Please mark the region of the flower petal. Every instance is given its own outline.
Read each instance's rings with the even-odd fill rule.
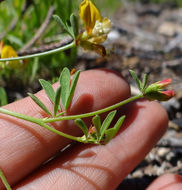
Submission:
[[[1,52],[1,58],[4,59],[2,58],[7,58],[18,57],[17,53],[16,52],[13,48],[13,47],[8,45],[4,45]],[[6,62],[6,66],[10,68],[18,68],[22,65],[21,62],[23,61],[19,61],[18,60],[14,61],[8,61]]]
[[[80,17],[83,21],[86,27],[86,30],[88,34],[92,32],[92,30],[94,27],[97,20],[102,20],[102,18],[99,11],[93,3],[89,0],[84,0],[80,5]]]
[[[104,47],[105,46],[103,46],[99,44],[95,44],[88,41],[81,41],[80,43],[80,47],[81,46],[86,50],[94,51],[95,52],[104,57],[106,55],[106,51]]]

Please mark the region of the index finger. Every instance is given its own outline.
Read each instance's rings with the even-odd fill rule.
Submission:
[[[42,163],[49,159],[52,156],[59,150],[68,144],[70,141],[36,125],[22,120],[13,118],[9,116],[0,114],[0,150],[1,154],[0,159],[0,168],[4,171],[8,181],[12,185],[30,173]],[[81,73],[71,105],[70,114],[77,114],[97,110],[118,102],[128,97],[129,95],[129,88],[126,82],[119,76],[111,72],[104,70],[93,70],[91,71],[86,71]],[[31,116],[40,118],[44,116],[44,114],[31,99],[28,97],[26,98],[6,106],[5,108],[16,112]],[[52,126],[66,133],[73,135],[80,135],[80,130],[74,126],[72,121],[67,121],[59,123],[61,122],[54,123]],[[36,94],[46,105],[48,108],[53,109],[53,105],[45,95],[46,94],[42,91]],[[2,188],[2,184],[0,184],[0,188]]]

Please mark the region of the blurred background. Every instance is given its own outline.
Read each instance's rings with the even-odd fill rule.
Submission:
[[[169,124],[169,129],[166,134],[135,170],[131,172],[123,183],[117,189],[141,189],[145,189],[148,184],[159,175],[169,172],[178,173],[182,172],[182,0],[106,0],[98,1],[94,0],[102,15],[111,19],[112,23],[112,28],[107,41],[103,43],[107,50],[107,57],[101,57],[95,53],[85,51],[81,48],[74,48],[61,53],[57,53],[39,58],[29,59],[24,61],[21,67],[15,68],[8,68],[4,67],[4,63],[0,63],[0,105],[4,105],[11,102],[27,96],[27,92],[36,92],[41,89],[37,79],[43,78],[54,83],[58,78],[61,70],[66,66],[71,69],[74,68],[84,70],[99,68],[108,68],[120,72],[128,81],[132,87],[134,94],[137,90],[129,74],[128,70],[133,69],[141,78],[145,72],[149,74],[149,81],[153,82],[168,78],[173,78],[173,83],[171,88],[175,90],[176,96],[169,101],[162,104],[168,113],[170,121]],[[49,50],[59,47],[72,41],[57,24],[52,17],[53,13],[59,15],[64,21],[68,20],[71,13],[75,13],[78,17],[80,0],[51,0],[47,1],[35,0],[5,0],[0,2],[0,41],[7,45],[11,45],[19,55],[26,55]],[[80,32],[84,23],[80,22]]]

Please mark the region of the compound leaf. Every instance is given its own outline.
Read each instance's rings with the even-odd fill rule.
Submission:
[[[104,139],[105,145],[107,143],[114,138],[117,133],[122,125],[124,121],[125,117],[126,116],[121,116],[123,117],[120,117],[114,126],[115,127],[106,130],[105,133],[106,138]]]

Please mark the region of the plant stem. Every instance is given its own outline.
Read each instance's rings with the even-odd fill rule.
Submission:
[[[0,168],[0,178],[2,181],[7,190],[12,190],[7,180],[6,179],[5,175],[4,175],[2,170]]]
[[[84,118],[93,116],[97,115],[113,110],[126,104],[133,101],[144,97],[143,94],[139,94],[141,95],[137,95],[129,98],[125,100],[111,106],[101,109],[100,110],[88,113],[76,115],[66,116],[64,116],[56,118],[50,118],[44,119],[44,121],[42,122],[49,123],[58,121],[67,120],[73,120],[79,118]]]
[[[69,135],[60,131],[57,130],[51,127],[44,122],[44,119],[36,118],[25,115],[19,113],[13,112],[3,108],[0,108],[0,112],[11,116],[25,120],[39,125],[57,134],[66,138],[80,142],[83,142],[81,138],[79,137],[75,137],[71,135]]]
[[[51,118],[45,119],[47,118],[40,119],[42,118],[36,118],[18,113],[2,108],[0,108],[0,113],[2,113],[18,118],[34,123],[39,125],[57,134],[66,138],[80,142],[87,142],[80,137],[75,137],[62,132],[55,129],[46,124],[47,123],[48,123],[65,120],[71,120],[79,118],[91,117],[92,116],[97,115],[110,111],[126,104],[133,101],[143,97],[143,95],[141,94],[133,97],[132,97],[113,105],[100,110],[84,114],[75,115],[71,116],[64,116],[57,118]]]
[[[52,54],[57,52],[66,50],[71,48],[75,46],[75,41],[71,42],[71,43],[64,46],[60,47],[59,48],[44,52],[34,54],[30,55],[16,57],[6,58],[0,59],[0,62],[12,61],[17,60],[21,60],[37,57],[39,57]]]

